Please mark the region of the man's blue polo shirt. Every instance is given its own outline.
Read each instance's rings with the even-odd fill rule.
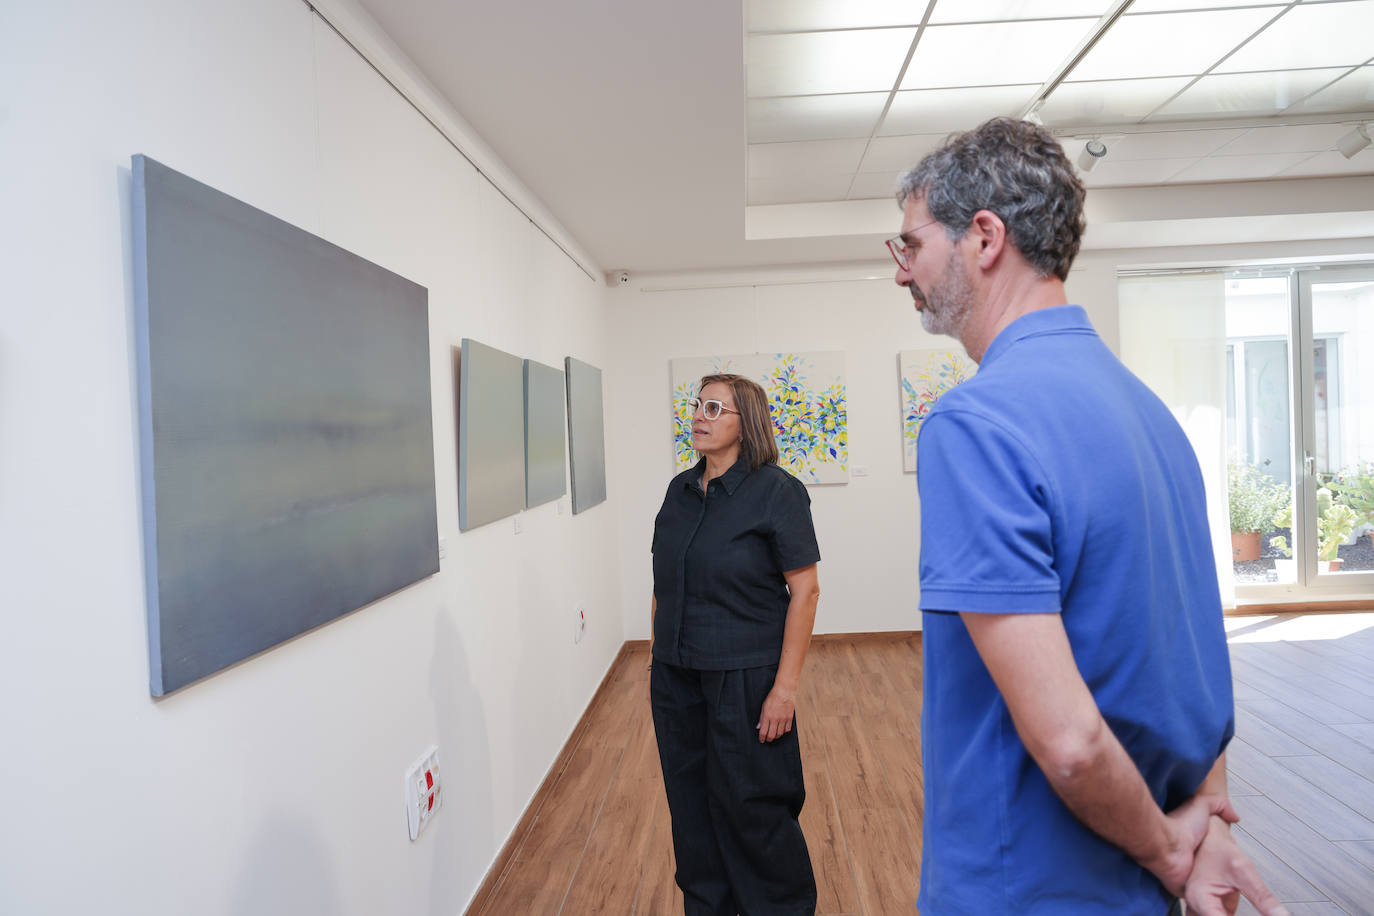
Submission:
[[[924,664],[923,753],[925,780],[924,849],[919,907],[924,916],[1017,914],[1163,916],[1172,901],[1153,875],[1081,824],[1057,796],[1020,741],[1005,704],[956,612],[1060,613],[1080,671],[1108,724],[1140,769],[1157,802],[1167,811],[1193,795],[1234,732],[1230,672],[1200,468],[1187,439],[1167,407],[1106,348],[1080,306],[1037,310],[1013,322],[992,342],[975,377],[943,395],[923,424],[918,443]]]

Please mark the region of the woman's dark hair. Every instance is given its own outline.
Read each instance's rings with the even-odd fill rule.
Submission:
[[[734,374],[715,374],[702,377],[698,390],[699,394],[708,385],[718,383],[729,387],[739,415],[741,431],[741,443],[740,454],[752,470],[769,463],[777,464],[779,457],[779,451],[776,443],[767,395],[759,384],[745,377]]]

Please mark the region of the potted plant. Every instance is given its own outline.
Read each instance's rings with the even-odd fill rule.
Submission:
[[[1260,559],[1260,533],[1270,528],[1272,518],[1280,512],[1288,497],[1287,488],[1274,482],[1259,469],[1247,463],[1231,462],[1228,466],[1228,505],[1234,562],[1247,562]]]
[[[1343,545],[1360,519],[1360,515],[1349,506],[1336,500],[1331,490],[1324,487],[1317,490],[1318,526],[1318,561],[1327,564],[1327,570],[1333,572],[1339,569],[1343,561],[1338,555],[1339,548]],[[1277,528],[1292,528],[1293,509],[1290,503],[1271,520]],[[1291,558],[1292,551],[1284,537],[1280,536],[1271,539],[1271,545],[1283,552],[1285,558]],[[1286,579],[1279,564],[1284,560],[1275,560],[1275,567],[1281,581],[1296,581],[1295,570],[1291,578]],[[1287,559],[1290,569],[1293,560]]]

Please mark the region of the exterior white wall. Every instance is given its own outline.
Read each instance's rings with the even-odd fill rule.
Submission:
[[[5,751],[0,780],[0,913],[440,913],[461,913],[565,741],[623,641],[615,485],[609,502],[575,517],[553,502],[526,512],[519,536],[510,521],[458,532],[452,350],[466,336],[556,366],[569,354],[603,367],[610,358],[603,288],[552,244],[303,3],[251,0],[235,4],[149,0],[135,4],[6,4],[0,15],[0,248],[5,285],[0,350],[0,724]],[[130,155],[142,152],[428,287],[440,536],[448,548],[440,574],[155,702],[149,695],[139,493],[130,224]],[[446,774],[444,808],[417,843],[407,839],[403,772],[433,742]],[[580,601],[590,610],[588,636],[574,647],[571,609]]]

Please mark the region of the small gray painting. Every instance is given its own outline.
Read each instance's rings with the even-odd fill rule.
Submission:
[[[467,338],[462,340],[459,392],[459,528],[466,531],[520,512],[525,506],[524,362],[521,358]]]
[[[572,504],[574,515],[607,500],[602,385],[601,369],[567,356],[566,360],[569,444],[572,485]]]
[[[531,360],[524,362],[525,376],[525,427],[526,507],[532,507],[560,497],[566,492],[566,428],[564,418],[565,390],[564,372]]]
[[[133,227],[142,486],[152,694],[159,696],[387,595],[439,570],[430,388],[427,291],[414,283],[143,156],[133,157]]]

